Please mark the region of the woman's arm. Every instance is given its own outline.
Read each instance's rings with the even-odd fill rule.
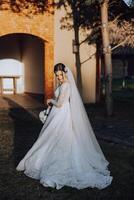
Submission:
[[[59,108],[62,107],[62,106],[68,95],[69,85],[69,84],[70,83],[66,82],[64,83],[63,83],[60,89],[60,93],[57,100],[51,99],[50,98],[50,103],[51,103],[55,106]]]

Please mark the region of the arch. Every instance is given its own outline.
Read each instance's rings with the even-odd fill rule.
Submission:
[[[5,34],[1,34],[0,36],[1,38],[10,36],[15,35],[21,35],[19,36],[24,35],[28,35],[33,37],[38,38],[44,42],[48,42],[45,38],[37,34],[34,34],[26,32],[9,32]]]
[[[40,38],[44,43],[44,92],[45,96],[44,101],[45,101],[45,103],[47,98],[51,98],[53,94],[53,74],[54,54],[54,15],[46,12],[42,14],[38,15],[34,15],[31,17],[29,17],[25,15],[20,15],[17,13],[15,13],[10,10],[1,10],[0,13],[0,28],[1,26],[0,33],[0,37],[3,37],[7,35],[18,34],[27,34],[36,37]]]
[[[44,101],[46,104],[46,99],[49,98],[51,98],[53,93],[53,60],[54,59],[53,52],[53,42],[51,41],[49,42],[43,38],[39,36],[27,33],[13,32],[15,33],[10,33],[3,35],[0,36],[0,41],[2,41],[4,39],[16,37],[18,37],[21,41],[20,45],[24,46],[24,38],[29,37],[30,39],[30,37],[41,42],[43,44],[43,48],[41,52],[40,53],[42,52],[43,56],[43,72],[42,70],[44,81],[43,85],[44,87]],[[22,61],[22,54],[20,57],[20,61]],[[10,58],[12,58],[11,56]]]

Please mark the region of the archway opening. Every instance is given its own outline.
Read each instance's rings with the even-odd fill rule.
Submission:
[[[40,38],[29,34],[15,33],[14,34],[10,34],[0,37],[0,77],[2,77],[2,82],[1,89],[1,93],[6,94],[28,94],[43,101],[44,99],[44,45],[44,41]],[[16,84],[14,87],[14,83],[12,77],[16,77],[15,84]]]

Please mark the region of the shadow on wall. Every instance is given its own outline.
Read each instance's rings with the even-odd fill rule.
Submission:
[[[39,134],[42,127],[42,123],[28,112],[29,111],[25,109],[10,99],[6,97],[3,98],[8,102],[8,103],[10,106],[9,115],[11,118],[13,122],[14,128],[14,137],[13,142],[14,140],[13,146],[13,150],[12,154],[15,166],[17,166],[17,165],[31,147],[38,137]]]

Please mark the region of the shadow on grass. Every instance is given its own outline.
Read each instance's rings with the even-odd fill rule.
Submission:
[[[6,97],[3,98],[7,101],[11,108],[9,110],[9,115],[11,118],[13,122],[14,130],[14,143],[13,156],[15,165],[15,167],[18,163],[24,156],[31,147],[36,140],[38,136],[42,126],[41,122],[38,120],[28,112],[29,111],[25,109],[18,104],[11,100]]]

